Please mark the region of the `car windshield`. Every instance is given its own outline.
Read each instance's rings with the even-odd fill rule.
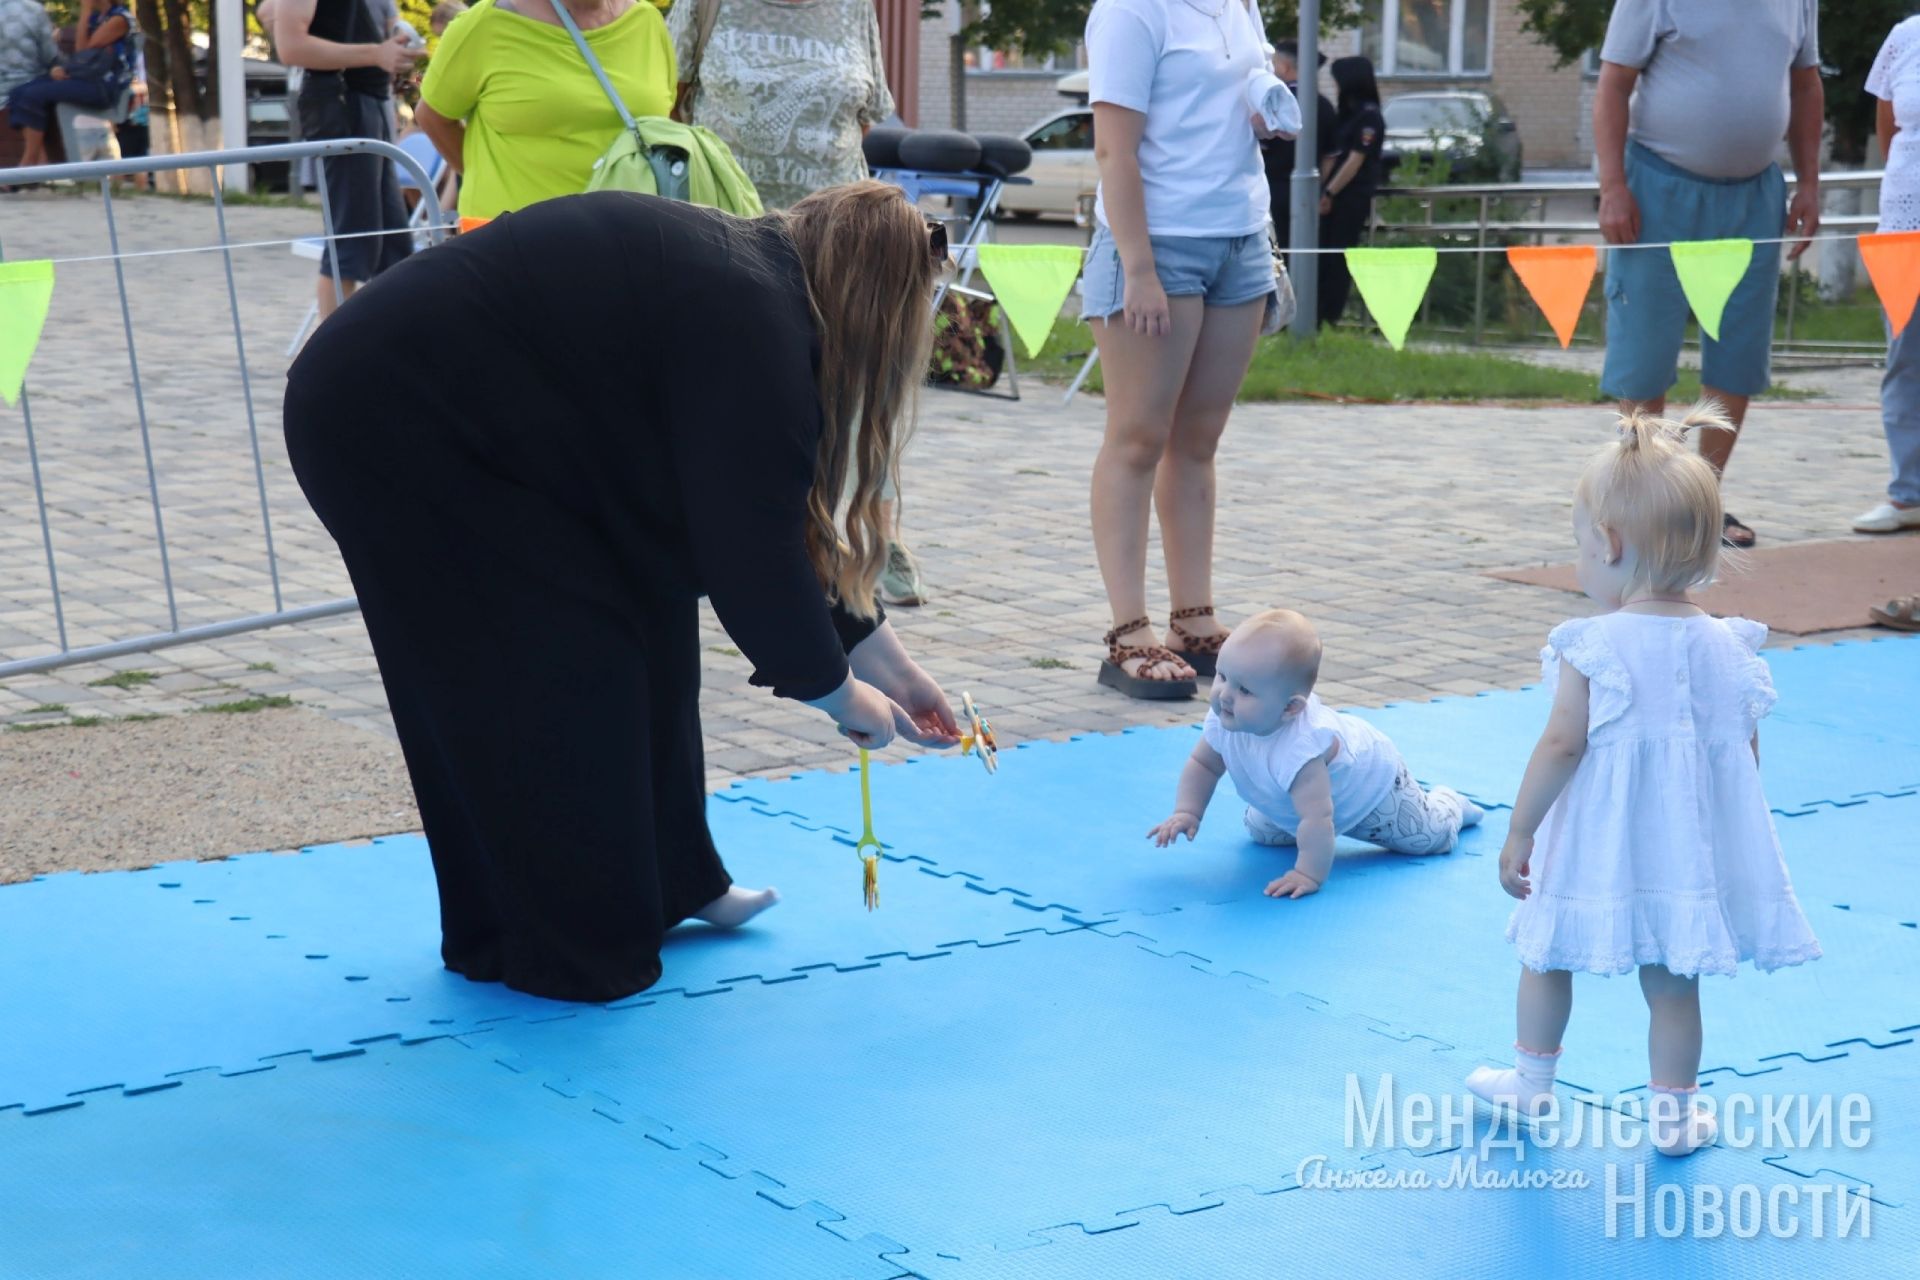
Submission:
[[[1404,97],[1388,101],[1383,112],[1388,130],[1420,132],[1441,132],[1478,131],[1488,113],[1484,103],[1477,99],[1446,97]]]

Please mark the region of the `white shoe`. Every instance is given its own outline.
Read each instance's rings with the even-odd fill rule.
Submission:
[[[1671,1157],[1683,1157],[1712,1144],[1717,1140],[1718,1130],[1717,1121],[1704,1110],[1690,1108],[1689,1115],[1658,1121],[1650,1118],[1648,1123],[1653,1146],[1660,1154]]]
[[[1881,503],[1874,508],[1856,517],[1852,523],[1852,529],[1857,532],[1868,533],[1887,533],[1920,527],[1920,506],[1900,507],[1889,501]]]
[[[1502,1069],[1482,1066],[1475,1068],[1465,1079],[1466,1086],[1472,1093],[1497,1111],[1511,1111],[1526,1119],[1539,1119],[1555,1105],[1555,1096],[1551,1088],[1540,1091],[1525,1081],[1514,1068]]]
[[[1244,815],[1245,826],[1249,836],[1255,843],[1269,847],[1294,847],[1296,843],[1295,837],[1252,806],[1248,806]]]

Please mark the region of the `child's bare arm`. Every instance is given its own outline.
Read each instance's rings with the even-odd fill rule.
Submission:
[[[1294,868],[1268,885],[1266,891],[1269,897],[1301,897],[1316,891],[1325,883],[1331,867],[1337,833],[1334,824],[1330,777],[1325,758],[1316,758],[1302,767],[1288,791],[1300,820],[1295,835],[1298,851]]]
[[[1190,841],[1197,835],[1202,816],[1225,769],[1224,761],[1210,745],[1203,741],[1197,744],[1183,770],[1177,787],[1175,810],[1170,817],[1150,830],[1147,836],[1163,849],[1184,832]]]
[[[1562,792],[1583,758],[1587,742],[1589,685],[1587,678],[1562,658],[1557,691],[1547,726],[1529,760],[1517,797],[1499,867],[1502,886],[1513,896],[1524,899],[1531,889],[1524,877],[1529,873],[1533,838],[1548,809]]]

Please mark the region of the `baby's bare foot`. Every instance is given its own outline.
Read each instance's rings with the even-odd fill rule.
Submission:
[[[777,891],[772,888],[760,890],[748,890],[735,886],[695,913],[697,918],[720,928],[733,928],[738,927],[779,901]]]

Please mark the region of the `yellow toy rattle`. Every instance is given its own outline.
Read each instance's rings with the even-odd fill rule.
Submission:
[[[971,752],[979,758],[989,773],[997,772],[997,744],[992,727],[977,708],[968,692],[962,691],[963,707],[972,732],[962,735],[959,746],[963,754]]]
[[[869,912],[877,908],[879,902],[877,882],[878,863],[883,846],[873,834],[870,782],[871,763],[868,748],[862,747],[860,751],[861,790],[864,830],[856,846],[856,853],[861,856],[863,863],[863,889],[865,904]]]

